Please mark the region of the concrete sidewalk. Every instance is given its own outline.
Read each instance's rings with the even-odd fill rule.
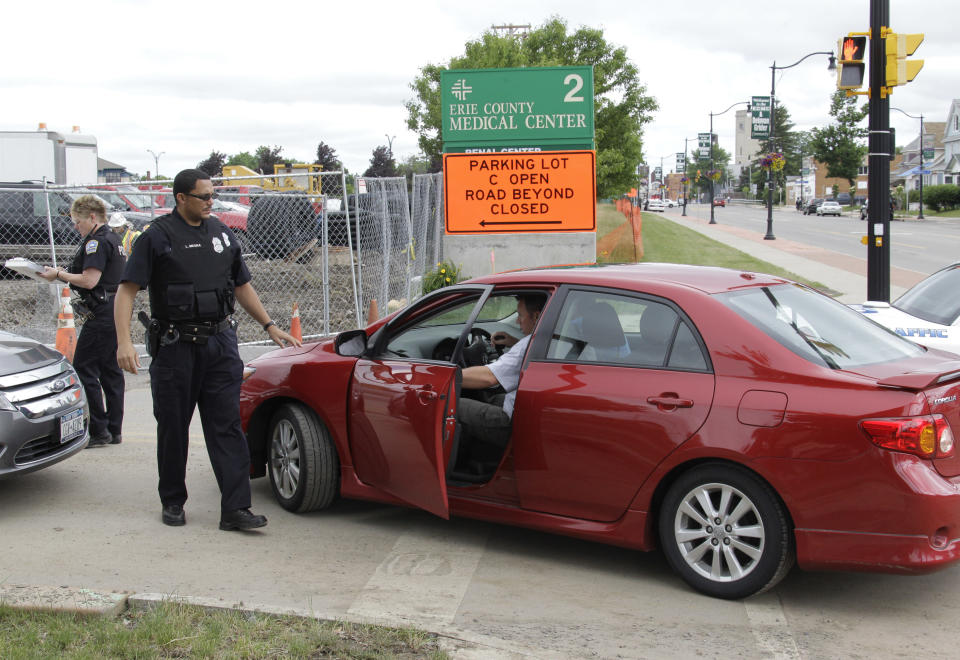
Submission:
[[[722,224],[710,225],[707,220],[692,216],[688,206],[688,216],[683,216],[679,208],[664,213],[664,217],[710,238],[778,266],[806,279],[822,284],[838,301],[846,303],[858,303],[867,300],[867,265],[866,260],[825,249],[779,238],[771,241],[764,240],[761,233]],[[926,274],[893,267],[890,274],[891,280],[890,293],[892,300],[924,278]]]

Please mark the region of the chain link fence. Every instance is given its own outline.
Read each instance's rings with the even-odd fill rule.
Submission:
[[[421,276],[442,259],[443,206],[441,174],[414,175],[412,205],[406,178],[359,178],[350,182],[353,194],[345,194],[349,184],[343,172],[322,172],[309,175],[218,178],[212,180],[219,195],[212,212],[235,232],[253,278],[252,283],[269,315],[286,329],[297,305],[305,339],[337,333],[366,323],[374,299],[381,315],[419,296]],[[107,191],[86,187],[29,186],[0,188],[0,264],[13,257],[25,257],[39,264],[68,265],[81,241],[68,214],[73,198],[92,191],[104,198],[110,211],[122,211],[132,226],[140,230],[174,205],[169,181],[153,181],[149,187]],[[0,283],[0,327],[48,343],[54,343],[61,285],[40,283],[3,268]],[[239,342],[254,343],[265,341],[262,329],[245,311],[237,310]],[[148,295],[142,291],[137,297],[133,313],[149,310]],[[117,202],[120,194],[128,201]]]

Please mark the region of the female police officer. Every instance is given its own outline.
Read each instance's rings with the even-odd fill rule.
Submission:
[[[189,424],[195,407],[199,409],[205,441],[221,494],[220,530],[245,530],[265,526],[266,517],[250,513],[249,453],[240,418],[239,403],[242,369],[232,315],[235,300],[259,323],[277,345],[301,343],[277,327],[269,318],[253,287],[237,241],[231,230],[210,214],[214,192],[210,176],[196,168],[180,172],[174,180],[175,211],[156,220],[135,242],[120,284],[114,311],[118,337],[117,361],[122,368],[135,374],[140,364],[129,333],[134,298],[139,289],[148,287],[153,325],[160,333],[160,345],[149,367],[158,437],[159,494],[162,506],[162,522],[174,526],[186,524],[183,506],[188,496],[185,484]]]
[[[90,410],[89,430],[90,434],[89,447],[121,443],[125,383],[123,373],[116,362],[117,340],[114,323],[113,300],[125,265],[119,237],[106,226],[106,207],[101,199],[93,195],[82,195],[73,202],[70,213],[75,227],[83,238],[68,270],[47,267],[42,275],[46,280],[66,282],[79,295],[86,317],[79,334],[73,363],[86,394]]]

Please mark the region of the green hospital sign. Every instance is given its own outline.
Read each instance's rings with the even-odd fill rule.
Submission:
[[[561,148],[594,149],[594,116],[593,71],[592,66],[564,66],[562,67],[456,70],[441,71],[442,137],[445,152],[461,151],[468,147],[503,147],[518,146],[539,147],[545,150]]]

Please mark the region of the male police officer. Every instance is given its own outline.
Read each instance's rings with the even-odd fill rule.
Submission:
[[[158,432],[159,495],[162,503],[162,522],[175,526],[186,524],[183,506],[188,496],[185,484],[189,424],[195,407],[199,408],[205,441],[221,494],[220,530],[246,530],[266,526],[266,517],[249,512],[251,494],[249,479],[250,458],[239,415],[239,397],[243,365],[239,356],[235,326],[231,318],[236,300],[262,326],[277,345],[301,343],[276,326],[270,319],[250,281],[251,276],[241,256],[239,244],[231,230],[210,214],[215,193],[209,176],[197,168],[181,171],[174,180],[175,211],[156,220],[135,242],[117,294],[115,317],[119,342],[116,359],[122,368],[135,374],[140,363],[129,332],[134,299],[139,289],[149,287],[153,333],[159,343],[149,368]]]
[[[123,373],[116,362],[117,340],[113,316],[113,298],[117,290],[125,261],[119,238],[106,227],[106,207],[102,200],[93,195],[82,195],[73,202],[70,213],[75,227],[83,238],[68,270],[46,267],[42,276],[49,281],[64,281],[78,294],[81,302],[77,306],[85,318],[78,339],[73,363],[87,396],[90,412],[88,447],[119,444],[121,440],[125,385]]]

